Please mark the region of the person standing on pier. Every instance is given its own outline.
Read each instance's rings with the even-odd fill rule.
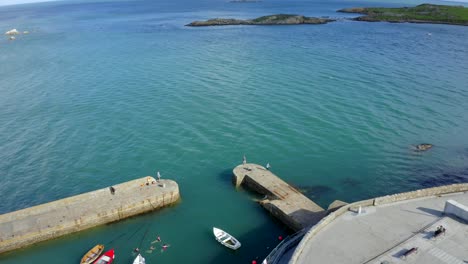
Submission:
[[[266,169],[269,170],[271,166],[270,165],[268,162],[266,165]]]
[[[243,160],[243,164],[244,166],[247,162],[245,154],[244,153]]]
[[[160,173],[161,172],[157,171],[157,176],[159,182],[161,178],[161,177]]]

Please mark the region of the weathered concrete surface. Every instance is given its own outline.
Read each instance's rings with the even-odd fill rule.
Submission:
[[[423,197],[441,195],[449,193],[463,192],[468,190],[468,184],[454,184],[450,185],[442,186],[430,188],[417,190],[409,192],[401,193],[390,195],[379,197],[374,199],[374,205],[381,205],[401,201]]]
[[[178,200],[180,196],[177,183],[171,180],[162,180],[158,182],[150,176],[115,185],[115,193],[111,194],[109,187],[59,200],[20,210],[6,214],[0,215],[0,253],[27,246],[35,243],[111,222],[116,221],[172,204]]]
[[[449,214],[459,218],[463,220],[468,222],[468,207],[466,206],[465,205],[453,200],[450,200],[446,201],[444,209],[445,214]]]
[[[243,185],[250,189],[266,196],[264,200],[260,201],[261,205],[281,221],[294,230],[298,231],[319,221],[326,215],[324,209],[319,206],[282,180],[264,167],[256,164],[248,164],[236,166],[233,171],[233,183],[237,186]]]
[[[343,206],[323,219],[317,224],[311,228],[298,246],[288,263],[292,264],[303,263],[381,263],[386,260],[392,263],[461,263],[468,262],[468,255],[466,255],[468,226],[461,221],[443,214],[443,210],[446,200],[453,199],[464,204],[468,202],[468,184],[455,184],[447,186],[437,187],[366,200]],[[447,229],[447,234],[442,239],[432,240],[428,239],[438,225],[444,225]],[[412,247],[420,247],[419,253],[405,260],[401,259],[401,252]],[[361,216],[356,214],[358,206],[363,207]]]

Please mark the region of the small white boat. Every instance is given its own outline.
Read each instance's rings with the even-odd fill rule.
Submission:
[[[138,255],[135,259],[133,263],[134,264],[145,264],[145,258],[142,257],[141,254],[138,254]]]
[[[214,227],[213,228],[213,232],[216,239],[219,242],[225,246],[234,250],[238,249],[241,245],[241,243],[235,238],[231,235],[224,231],[218,228]]]

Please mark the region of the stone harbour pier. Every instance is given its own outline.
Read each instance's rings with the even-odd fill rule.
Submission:
[[[151,176],[142,178],[107,187],[97,190],[47,203],[0,215],[0,253],[27,246],[42,241],[58,237],[100,225],[120,220],[170,205],[178,201],[180,197],[178,184],[171,180],[156,180]]]
[[[249,163],[236,166],[233,171],[233,184],[237,187],[241,185],[260,194],[265,195],[265,199],[260,201],[261,206],[263,207],[282,222],[292,229],[297,231],[314,224],[321,220],[326,214],[325,210],[315,203],[267,169],[260,165]]]

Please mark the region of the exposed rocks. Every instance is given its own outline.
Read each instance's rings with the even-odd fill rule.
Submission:
[[[9,37],[7,38],[12,41],[15,40],[16,40],[17,36],[21,34],[25,35],[30,33],[29,31],[25,31],[21,32],[19,31],[15,28],[10,30],[6,32],[5,31],[5,35]]]
[[[432,148],[433,146],[432,144],[426,143],[421,143],[423,144],[419,144],[415,146],[415,150],[418,151],[426,151]]]
[[[228,2],[235,3],[252,3],[263,2],[260,0],[232,0]]]
[[[20,34],[18,33],[20,32],[16,29],[13,29],[8,31],[4,34],[6,35],[10,35],[11,36]]]
[[[363,7],[353,8],[347,8],[339,10],[337,12],[350,13],[355,13],[364,14],[364,16],[360,16],[352,19],[358,21],[376,22],[383,21],[397,23],[405,22],[412,23],[448,24],[468,26],[468,8],[461,6],[451,6],[427,4],[423,4],[413,7],[391,8],[367,8]]]
[[[187,26],[197,27],[204,26],[214,26],[237,25],[287,25],[310,24],[324,24],[336,20],[326,18],[304,17],[306,16],[296,15],[279,14],[275,15],[264,16],[254,19],[249,19],[245,20],[237,19],[219,18],[211,19],[204,21],[195,21],[191,23],[186,25]]]
[[[360,7],[357,7],[353,8],[345,8],[337,11],[337,12],[348,13],[357,13],[366,14],[368,9],[366,8]]]

